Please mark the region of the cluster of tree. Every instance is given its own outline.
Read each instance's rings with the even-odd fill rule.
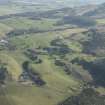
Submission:
[[[37,51],[34,49],[26,49],[28,50],[24,52],[26,56],[30,58],[30,59],[36,63],[42,63],[42,61],[39,57]]]
[[[78,63],[78,64],[83,66],[84,70],[88,70],[88,71],[91,75],[93,79],[93,84],[96,86],[105,86],[105,59],[104,58],[102,59],[97,59],[93,61],[89,62],[85,61],[86,60],[82,60],[76,59],[71,62],[74,63]]]
[[[51,47],[44,48],[45,51],[46,49],[48,53],[52,55],[54,55],[52,54],[64,56],[69,53],[70,53],[70,50],[67,44],[63,43],[63,41],[58,39],[54,39],[56,40],[52,40],[50,44],[51,44]]]
[[[0,67],[0,84],[4,84],[8,73],[7,70],[7,68],[2,65]]]
[[[23,66],[23,72],[21,76],[19,77],[21,77],[25,80],[22,81],[27,81],[27,79],[29,79],[34,83],[39,86],[42,86],[46,84],[46,82],[42,79],[40,74],[38,73],[31,67],[29,62],[27,61],[25,61],[22,66]]]
[[[87,66],[87,67],[91,74],[94,80],[94,84],[96,85],[105,86],[105,59],[99,59],[97,60],[96,60],[93,62],[88,65],[90,66]]]
[[[66,16],[60,21],[58,21],[57,25],[67,24],[71,24],[83,27],[86,26],[87,27],[88,26],[92,26],[96,25],[96,21],[88,17],[80,16]]]
[[[62,39],[57,38],[53,40],[52,40],[50,44],[52,45],[50,46],[65,46],[65,45],[62,40]]]
[[[53,55],[66,56],[64,55],[70,52],[70,48],[69,50],[68,46],[64,46],[66,47],[48,47],[43,49],[45,50],[49,53],[47,54]]]
[[[55,65],[60,66],[64,71],[67,75],[71,75],[77,79],[86,83],[91,83],[92,85],[92,80],[93,80],[89,72],[81,68],[82,67],[78,65],[71,62],[60,59],[56,59],[55,61]]]
[[[57,105],[105,105],[105,96],[100,95],[100,93],[96,92],[94,89],[90,88],[85,88],[87,89],[83,89],[83,90],[80,94],[76,96],[72,96],[67,99],[63,102]]]
[[[65,62],[59,59],[60,60],[55,60],[55,65],[60,66],[63,68],[66,73],[66,74],[70,75],[72,71],[72,67],[71,64],[67,64],[67,62]]]
[[[99,54],[103,51],[105,51],[105,33],[99,31],[95,29],[92,29],[85,33],[85,36],[86,34],[89,38],[89,40],[82,43],[84,47],[84,50],[82,50],[86,53],[93,54],[97,55],[95,54]]]

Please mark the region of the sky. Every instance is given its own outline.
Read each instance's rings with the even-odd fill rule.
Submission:
[[[10,0],[11,1],[30,1],[28,2],[33,1],[33,2],[40,1],[38,2],[47,1],[49,2],[54,1],[63,1],[63,3],[74,4],[72,5],[84,4],[88,4],[86,3],[91,4],[96,4],[105,2],[105,0]],[[10,1],[8,0],[0,0],[0,4],[5,3],[3,2]]]
[[[77,2],[75,1],[79,2],[77,1],[82,2],[97,2],[95,3],[105,2],[105,0],[60,0],[63,1],[70,1],[74,2],[72,1]],[[61,1],[59,0],[22,0],[25,1]],[[5,0],[0,0],[0,1],[4,1]]]
[[[105,0],[80,0],[80,2],[89,3],[97,3],[95,4],[100,3],[101,3],[105,2]],[[73,0],[75,1],[77,0]]]

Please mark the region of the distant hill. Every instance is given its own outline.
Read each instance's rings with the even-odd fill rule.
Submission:
[[[105,18],[105,3],[104,3],[98,6],[97,7],[95,10],[91,11],[88,12],[83,15],[88,16],[95,18]]]
[[[0,0],[0,5],[5,4],[6,4],[11,0]]]
[[[13,1],[24,3],[26,3],[30,4],[28,3],[33,4],[38,4],[36,3],[45,4],[49,4],[56,3],[53,5],[66,6],[77,6],[91,4],[97,4],[102,3],[105,1],[103,0],[10,0]]]

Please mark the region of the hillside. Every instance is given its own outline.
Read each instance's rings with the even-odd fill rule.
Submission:
[[[48,1],[39,1],[43,4],[25,3],[31,1],[27,1],[13,2],[0,6],[0,105],[77,105],[81,105],[83,102],[83,105],[89,105],[93,103],[97,105],[101,103],[104,105],[105,85],[105,32],[105,18],[102,19],[92,18],[86,14],[93,11],[98,7],[103,5],[90,4],[75,7],[69,6],[65,5],[71,1],[65,1],[63,6],[61,6],[62,3],[50,6],[50,4],[56,2],[55,0],[50,3]],[[100,8],[102,12],[104,7]],[[47,2],[49,5],[45,5]],[[70,4],[74,3],[74,1]],[[89,97],[92,96],[92,98]]]
[[[105,18],[105,14],[104,16],[105,10],[105,3],[104,3],[100,5],[98,5],[96,9],[92,11],[90,11],[84,14],[84,15],[89,16],[93,18],[100,19]]]

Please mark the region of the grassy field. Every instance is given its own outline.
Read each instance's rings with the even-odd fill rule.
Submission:
[[[52,67],[48,60],[46,59],[42,65],[39,65],[39,67],[36,67],[43,77],[44,80],[46,80],[47,84],[45,87],[41,87],[41,88],[35,86],[31,87],[23,87],[19,88],[19,89],[15,87],[13,90],[12,88],[9,90],[11,94],[11,91],[13,91],[12,97],[15,98],[17,104],[19,102],[20,105],[26,105],[24,104],[28,105],[28,104],[32,105],[36,103],[37,104],[38,102],[38,105],[53,105],[60,101],[61,100],[66,96],[69,94],[67,93],[71,94],[72,92],[70,87],[75,88],[73,89],[77,88],[78,84],[78,82],[74,81],[71,77],[71,79],[63,75],[59,74],[58,73],[53,71]],[[21,92],[25,93],[21,96]],[[19,100],[20,95],[21,97]],[[61,86],[64,85],[63,87]],[[49,63],[49,67],[48,65]],[[34,96],[34,100],[33,98]],[[29,90],[31,91],[28,91]]]
[[[5,34],[12,30],[12,28],[4,24],[0,23],[0,38],[4,36],[5,36]]]
[[[105,19],[98,19],[96,20],[99,25],[104,25],[105,23]]]
[[[1,38],[6,35],[6,33],[10,32],[11,30],[20,29],[26,29],[33,28],[43,30],[62,28],[62,30],[46,32],[42,33],[36,33],[26,34],[18,36],[12,36],[14,37],[5,36],[8,38],[9,44],[7,44],[11,46],[11,45],[15,46],[15,50],[11,50],[6,46],[8,48],[5,48],[5,45],[3,50],[0,50],[0,62],[6,63],[7,65],[6,66],[8,71],[12,76],[15,81],[8,83],[5,87],[0,90],[4,92],[3,95],[0,96],[0,100],[5,100],[2,102],[6,102],[2,105],[7,105],[7,103],[9,103],[8,105],[55,105],[69,96],[75,94],[79,91],[82,84],[81,81],[75,78],[71,75],[67,75],[67,74],[62,67],[56,66],[54,60],[48,53],[45,55],[38,55],[42,61],[42,63],[38,64],[33,63],[24,53],[28,49],[36,49],[40,47],[41,51],[46,47],[51,47],[51,41],[52,41],[59,37],[62,37],[62,39],[68,46],[73,52],[66,55],[66,57],[64,60],[67,58],[71,60],[77,57],[80,58],[89,59],[87,60],[95,59],[91,56],[89,56],[81,54],[82,50],[82,45],[77,41],[83,38],[85,37],[79,33],[86,31],[88,29],[82,28],[64,29],[65,27],[69,27],[72,25],[67,25],[57,26],[55,25],[58,20],[57,19],[53,19],[43,18],[40,20],[35,20],[29,19],[25,17],[14,17],[6,19],[0,20],[0,36]],[[22,65],[25,61],[30,61],[31,63],[32,68],[41,75],[42,79],[46,82],[46,85],[38,87],[35,83],[35,85],[24,85],[18,82],[19,76],[22,74],[23,70]],[[10,8],[10,6],[4,8],[4,7],[0,6],[0,15],[2,15],[14,13],[24,12],[24,10],[30,11],[36,9],[35,7],[25,6],[16,6],[16,8],[13,4]],[[73,36],[73,34],[77,34],[78,32],[78,35]],[[55,56],[59,58],[59,54]],[[75,38],[73,39],[68,39],[70,38]]]
[[[11,3],[10,5],[10,3],[7,5],[0,5],[0,16],[11,14],[22,13],[23,12],[32,11],[30,12],[34,11],[38,11],[47,10],[47,8],[43,6],[43,9],[41,9],[41,7],[33,5],[34,6],[30,5],[25,5],[21,4]]]
[[[43,29],[47,29],[45,30],[50,29],[51,29],[55,26],[53,26],[56,22],[56,20],[52,19],[53,20],[49,19],[35,20],[28,19],[28,18],[19,17],[17,18],[12,18],[3,20],[2,23],[7,25],[15,29],[27,29],[32,28]]]
[[[63,75],[57,73],[51,72],[53,71],[51,67],[45,64],[46,63],[48,63],[46,60],[43,65],[40,65],[41,70],[41,74],[43,70],[43,77],[47,82],[47,85],[43,87],[31,86],[27,86],[19,85],[18,87],[18,84],[16,85],[9,84],[6,88],[6,95],[11,99],[7,99],[11,102],[12,105],[11,98],[16,104],[13,105],[35,105],[33,104],[38,105],[36,104],[41,105],[54,105],[58,103],[58,102],[62,100],[70,94],[74,94],[73,90],[72,92],[71,89],[71,88],[75,90],[76,93],[76,91],[79,87],[78,82],[76,82],[73,78],[69,78]],[[44,64],[44,69],[43,69],[42,68]],[[47,70],[46,72],[46,69],[49,69],[49,71]],[[47,68],[45,67],[46,65],[47,67]],[[5,89],[4,90],[5,92]]]
[[[27,86],[16,84],[8,84],[8,86],[6,88],[7,92],[6,93],[8,97],[11,97],[8,99],[9,101],[13,100],[14,105],[35,105],[54,105],[61,101],[70,95],[74,94],[79,91],[80,86],[80,82],[71,76],[66,75],[62,68],[56,66],[54,63],[53,59],[52,59],[47,55],[43,55],[39,57],[42,59],[43,59],[43,63],[39,64],[32,64],[33,68],[41,75],[44,81],[46,81],[47,84],[46,85],[42,87],[32,86]],[[12,37],[10,40],[11,43],[16,46],[17,50],[15,51],[2,51],[3,54],[1,54],[0,60],[8,64],[8,69],[11,74],[12,72],[13,77],[17,80],[22,71],[22,67],[21,66],[24,61],[29,60],[23,54],[25,48],[36,48],[40,46],[43,48],[44,47],[50,46],[50,42],[54,39],[56,38],[57,34],[56,32],[46,32],[48,33],[40,34],[34,34]],[[78,45],[74,45],[72,46],[76,46]],[[43,41],[42,39],[43,36]]]
[[[49,55],[43,55],[39,57],[43,60],[43,63],[39,64],[32,64],[33,68],[42,76],[43,80],[47,82],[46,86],[40,88],[36,86],[28,87],[20,86],[18,87],[14,85],[6,89],[9,91],[10,95],[14,101],[16,101],[17,104],[15,105],[26,105],[30,104],[31,105],[35,104],[36,105],[38,102],[38,105],[54,105],[61,101],[70,95],[75,94],[76,91],[77,93],[79,89],[81,84],[80,81],[76,80],[71,76],[69,76],[64,72],[62,68],[56,66],[54,63],[53,59],[50,58]],[[61,32],[47,32],[43,34],[39,33],[40,34],[32,34],[20,36],[10,38],[11,43],[16,46],[17,50],[13,52],[11,52],[10,56],[15,59],[17,63],[21,66],[21,65],[24,61],[29,60],[21,53],[23,52],[25,48],[36,48],[40,46],[42,48],[50,46],[50,42],[57,37],[58,33],[64,37],[66,37],[71,34],[84,31],[84,29],[77,29],[77,32],[76,29],[75,29],[71,30],[70,28],[69,32],[65,33],[67,31],[65,30]],[[70,44],[70,48],[74,49],[78,52],[81,48],[79,50],[78,46],[79,45],[75,43],[73,44],[74,43]],[[21,91],[23,94],[21,95]],[[42,39],[43,36],[43,41]],[[20,95],[21,97],[20,99]],[[28,91],[29,90],[31,91]]]
[[[9,85],[7,89],[8,95],[10,98],[11,96],[11,100],[9,101],[14,100],[14,102],[15,104],[13,105],[38,105],[36,104],[41,105],[54,105],[63,99],[64,99],[65,95],[67,97],[68,95],[59,91],[56,91],[58,90],[52,88],[46,87],[41,88],[33,86],[32,87],[18,86],[10,85],[10,87]]]
[[[13,79],[18,80],[19,75],[22,73],[22,69],[21,68],[14,58],[9,55],[5,54],[2,54],[1,52],[0,56],[0,60],[2,63],[6,63],[7,65],[8,72],[12,74],[13,78]]]
[[[7,97],[11,97],[8,100],[13,104],[11,101],[12,99],[15,104],[13,105],[31,105],[35,104],[36,105],[38,102],[38,105],[54,105],[58,103],[58,102],[62,100],[70,94],[72,95],[73,94],[80,88],[80,84],[78,80],[75,80],[71,75],[71,77],[66,75],[65,72],[63,72],[61,68],[55,66],[52,60],[47,56],[42,56],[43,58],[44,59],[42,64],[34,64],[32,65],[35,69],[42,77],[47,84],[46,85],[42,87],[32,86],[26,86],[18,84],[13,83],[6,86],[6,93]],[[13,75],[16,80],[20,74],[22,70],[20,69],[22,69],[20,65],[20,58],[22,61],[21,55],[19,55],[19,56],[14,53],[14,54],[15,55],[11,54],[12,56],[4,54],[0,56],[2,56],[0,60],[5,61],[3,62],[8,63],[8,68],[9,72]],[[5,92],[5,89],[4,90]]]

